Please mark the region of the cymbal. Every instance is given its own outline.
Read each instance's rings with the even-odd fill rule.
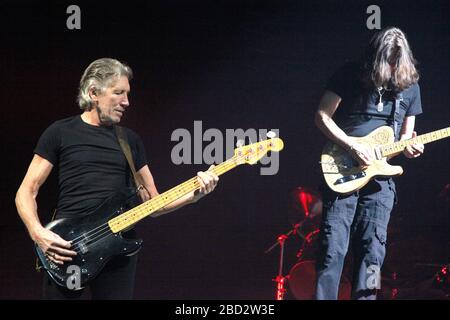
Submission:
[[[294,225],[306,219],[315,219],[321,216],[322,212],[322,201],[321,196],[319,192],[311,188],[307,187],[299,186],[289,193],[289,201],[288,216],[290,223]]]

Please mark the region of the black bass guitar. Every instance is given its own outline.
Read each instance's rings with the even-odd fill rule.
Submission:
[[[119,192],[106,201],[90,215],[78,218],[59,219],[51,222],[45,227],[71,243],[71,250],[78,252],[70,263],[59,265],[48,259],[43,251],[36,244],[35,249],[42,265],[52,280],[58,285],[73,290],[81,289],[98,275],[107,262],[114,256],[133,255],[141,248],[142,239],[130,239],[122,237],[122,232],[128,230],[139,221],[187,194],[200,188],[196,176],[181,184],[141,204],[130,209],[129,205],[132,195],[125,192]],[[278,138],[272,138],[235,149],[234,156],[211,169],[215,174],[220,175],[232,169],[241,164],[254,164],[258,161],[269,151],[281,151],[284,145],[282,140]]]

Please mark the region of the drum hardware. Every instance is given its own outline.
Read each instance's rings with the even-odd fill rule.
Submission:
[[[317,237],[320,231],[319,227],[322,215],[322,202],[320,193],[311,188],[303,187],[297,187],[289,194],[290,204],[288,214],[289,221],[293,227],[288,232],[277,237],[277,241],[264,253],[268,253],[279,245],[280,251],[278,267],[278,274],[272,281],[276,282],[276,300],[283,300],[285,297],[287,283],[293,296],[298,300],[309,300],[314,298],[316,281],[315,261],[318,241]],[[293,235],[297,235],[301,240],[300,250],[296,253],[297,261],[290,270],[288,275],[283,275],[283,267],[285,251],[285,241]],[[350,299],[351,291],[351,286],[350,282],[344,274],[341,280],[339,300]]]
[[[266,254],[273,250],[276,246],[280,247],[277,276],[273,280],[276,284],[276,300],[284,300],[286,292],[286,283],[288,283],[290,276],[283,274],[283,269],[285,249],[285,241],[293,235],[297,235],[302,240],[301,250],[297,255],[297,257],[302,256],[305,248],[312,242],[314,234],[305,231],[312,228],[316,229],[318,220],[321,216],[322,204],[320,193],[310,188],[304,187],[296,187],[289,195],[289,204],[288,219],[292,225],[292,229],[285,233],[278,236],[276,241],[270,248],[265,251]]]
[[[269,248],[265,251],[265,255],[266,254],[273,250],[276,246],[280,246],[279,262],[278,267],[278,273],[276,277],[272,281],[276,282],[276,300],[284,300],[284,296],[286,292],[285,286],[290,276],[283,276],[283,270],[284,254],[285,242],[289,237],[293,235],[298,235],[303,239],[307,239],[300,230],[302,223],[298,223],[290,230],[286,233],[278,236],[276,242]]]

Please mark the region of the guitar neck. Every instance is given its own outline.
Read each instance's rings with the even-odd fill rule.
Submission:
[[[127,228],[176,200],[200,188],[200,184],[198,182],[197,177],[194,177],[181,184],[151,199],[128,211],[108,221],[108,225],[114,233],[119,232]],[[210,170],[219,176],[232,169],[238,165],[236,155],[226,161]]]
[[[407,140],[399,141],[394,143],[383,145],[381,147],[381,152],[383,157],[393,155],[403,151],[407,146],[415,144],[424,144],[436,141],[450,136],[450,127],[448,127],[443,129],[437,130],[429,133],[423,134],[413,138]]]

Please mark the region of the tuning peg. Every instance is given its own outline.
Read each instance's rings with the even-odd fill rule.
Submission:
[[[272,131],[268,131],[270,132],[267,132],[266,136],[271,139],[272,138],[276,137],[276,133]]]
[[[238,139],[236,145],[238,148],[242,147],[244,144],[244,140],[240,139]]]

